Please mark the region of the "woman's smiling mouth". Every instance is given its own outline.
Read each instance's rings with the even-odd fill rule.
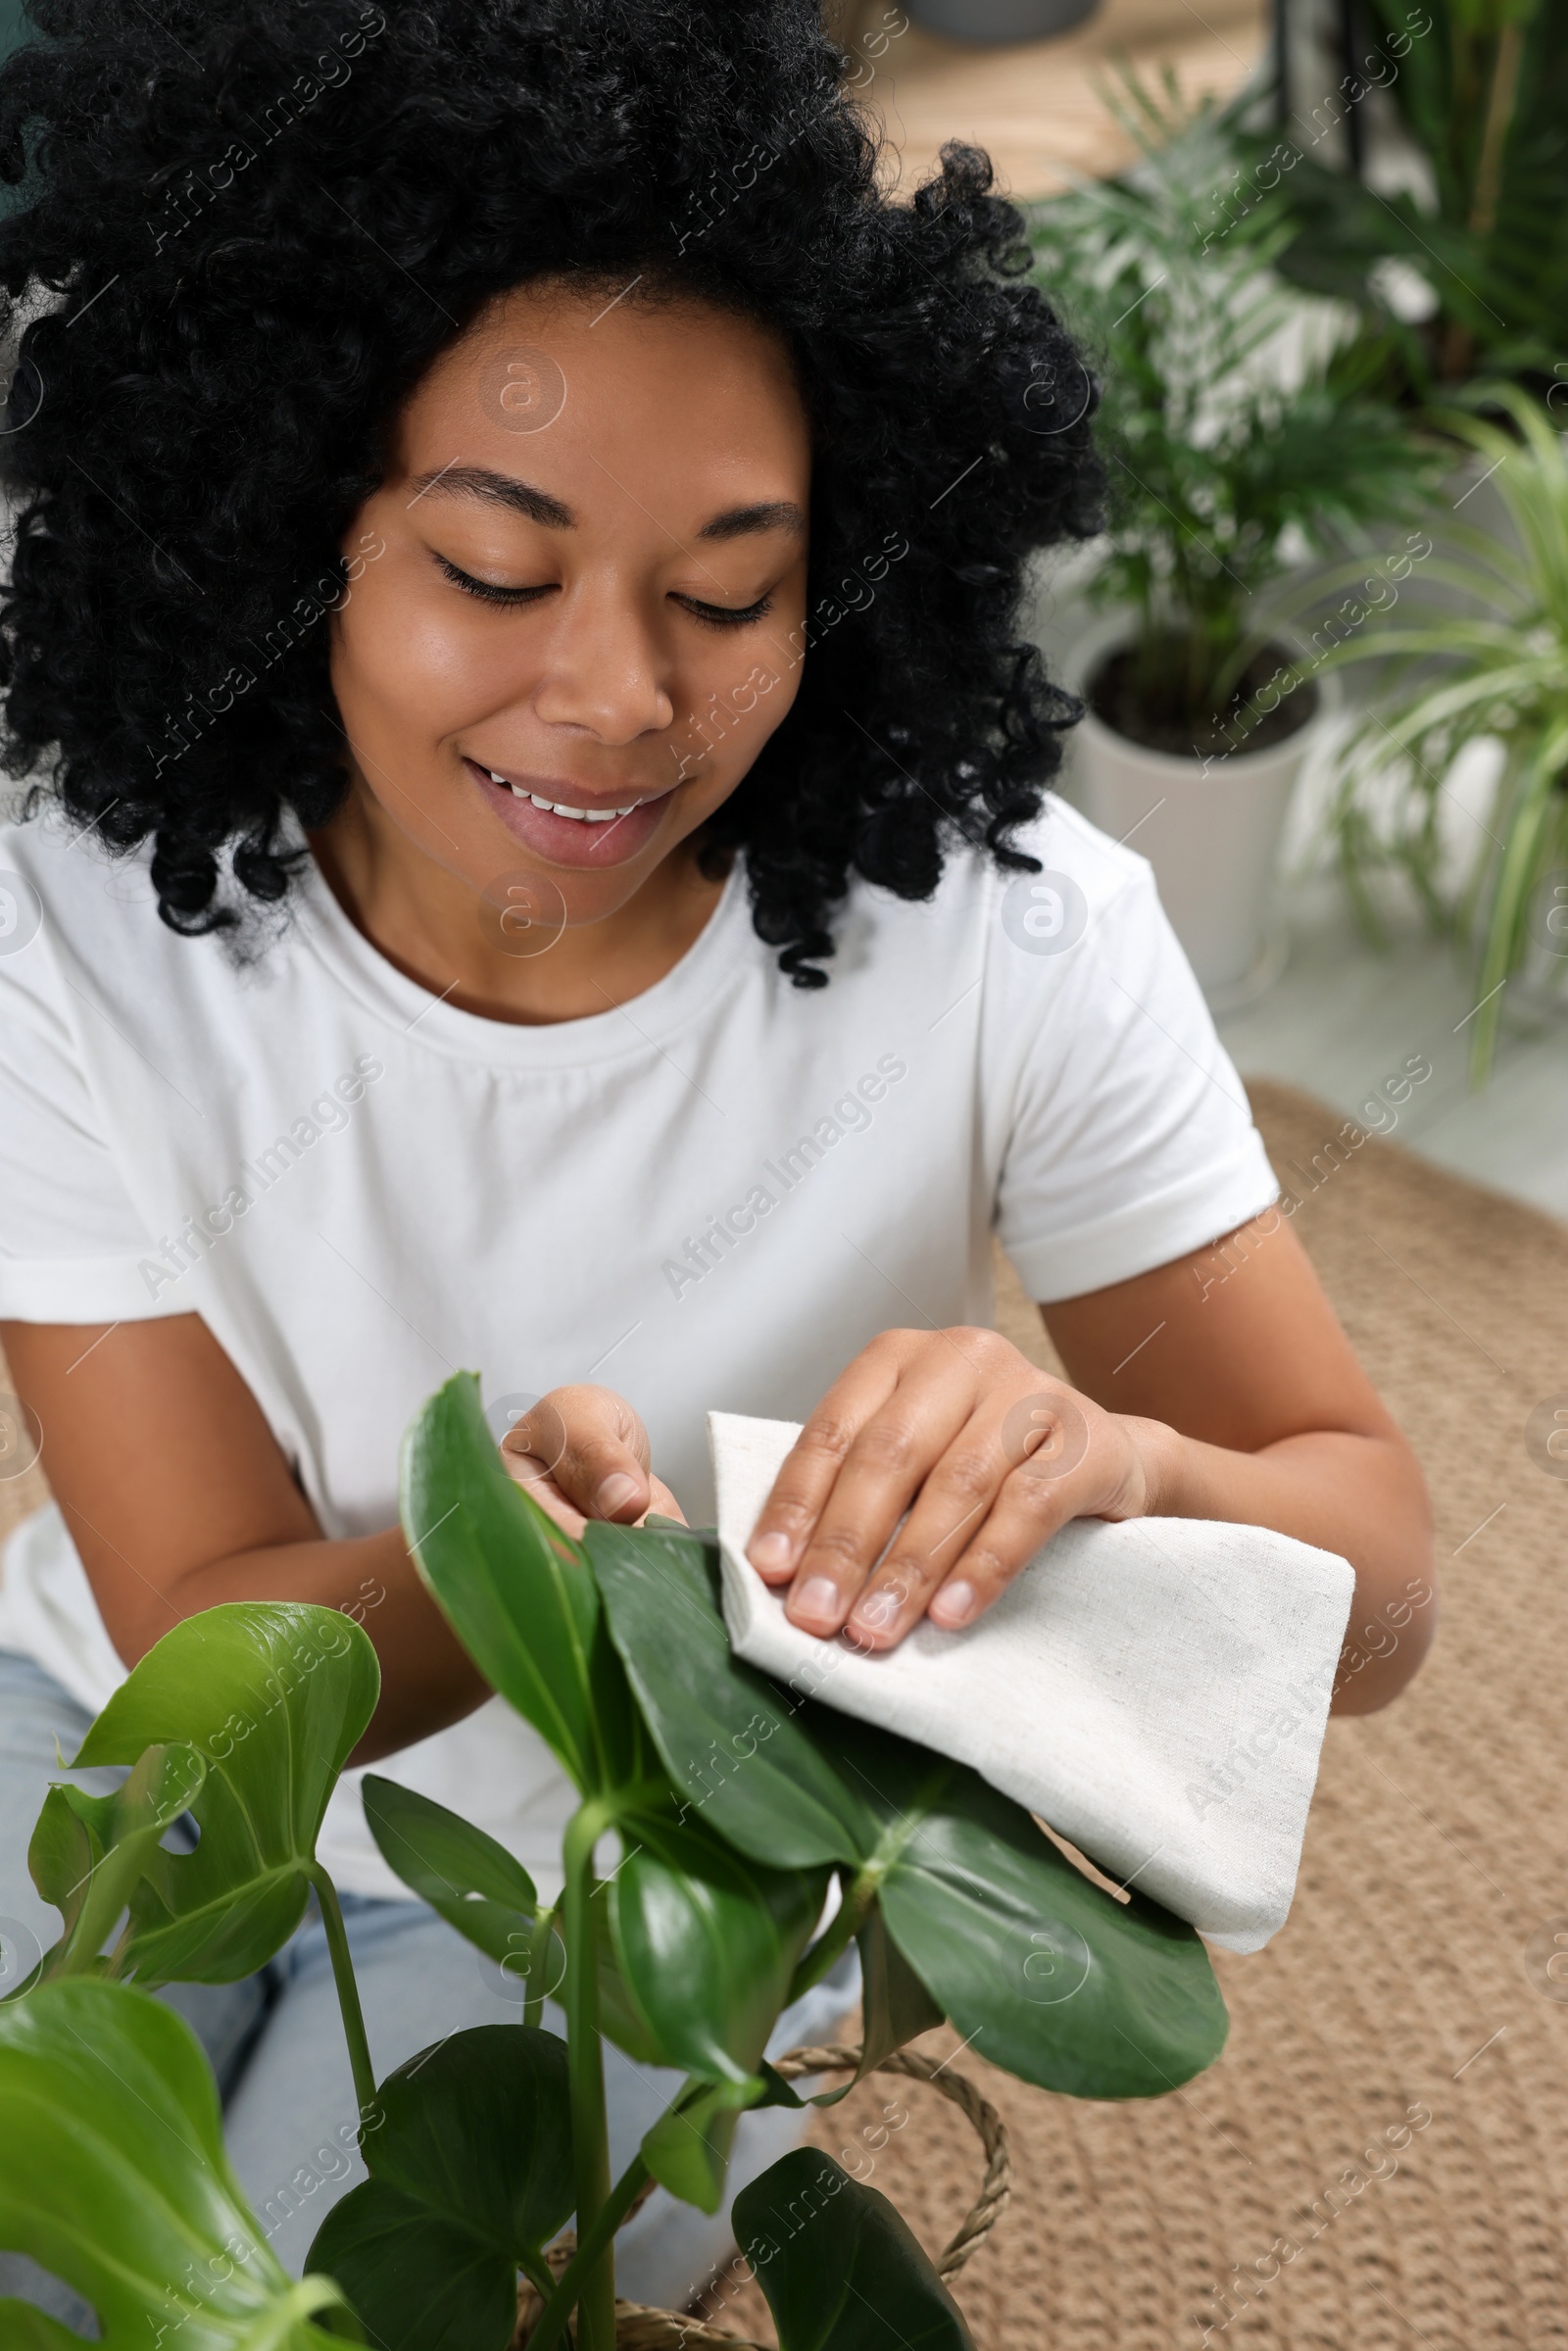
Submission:
[[[660,827],[674,787],[617,803],[592,802],[576,787],[555,777],[513,778],[465,755],[463,762],[514,837],[553,864],[603,867],[621,864],[640,855]]]
[[[490,771],[490,780],[511,790],[515,798],[528,798],[534,807],[549,809],[560,816],[590,823],[604,823],[630,814],[638,803],[634,801],[622,808],[611,808],[576,807],[548,800],[518,784],[509,784],[508,779],[495,771]]]

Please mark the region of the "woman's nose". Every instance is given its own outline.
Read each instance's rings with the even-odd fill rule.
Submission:
[[[580,728],[607,745],[625,746],[646,733],[663,733],[673,722],[674,705],[668,674],[670,665],[647,620],[629,594],[607,586],[595,591],[579,587],[563,599],[551,636],[545,669],[532,699],[537,716],[547,724]]]

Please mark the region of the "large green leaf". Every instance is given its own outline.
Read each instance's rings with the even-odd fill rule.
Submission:
[[[518,1997],[525,1987],[528,1948],[539,1906],[534,1885],[520,1863],[488,1834],[414,1788],[369,1773],[361,1782],[366,1819],[385,1862],[403,1882],[470,1942],[516,1973]]]
[[[304,1915],[317,1837],[337,1777],[371,1718],[379,1691],[379,1667],[368,1637],[342,1612],[302,1603],[241,1602],[221,1605],[179,1623],[143,1657],[91,1727],[74,1761],[79,1766],[133,1763],[155,1742],[189,1741],[206,1761],[205,1782],[191,1806],[202,1836],[189,1855],[152,1849],[131,1903],[134,1935],[123,1957],[124,1970],[146,1985],[165,1981],[229,1982],[256,1970],[282,1945]]]
[[[781,2351],[974,2351],[972,2336],[928,2258],[893,2205],[877,2191],[855,2181],[830,2156],[807,2147],[789,2153],[736,2196],[733,2219],[739,2246],[753,2265],[776,2323]]]
[[[483,1676],[546,1739],[580,1791],[601,1795],[636,1780],[644,1767],[642,1733],[617,1661],[604,1632],[599,1594],[583,1554],[507,1473],[483,1414],[476,1377],[459,1373],[429,1398],[405,1437],[402,1467],[402,1523],[419,1573]]]
[[[741,2085],[753,2083],[769,2033],[786,1999],[792,1974],[822,1908],[827,1873],[770,1870],[751,1861],[698,1823],[677,1824],[651,1811],[631,1816],[621,1824],[627,1851],[601,1892],[622,1980],[660,2060],[693,2074]]]
[[[473,1944],[504,1968],[519,2000],[531,1995],[538,1905],[534,1886],[519,1862],[486,1833],[416,1790],[368,1773],[361,1783],[367,1820],[382,1856],[397,1876]],[[659,2050],[628,1996],[612,1948],[601,1937],[599,1957],[600,2022],[607,2034],[639,2063],[660,2063]],[[564,1978],[565,1956],[560,1935],[552,1925],[537,1990],[542,1997],[557,1993]]]
[[[379,2121],[362,2139],[370,2177],[331,2210],[312,2247],[309,2267],[336,2278],[374,2342],[391,2351],[504,2351],[515,2325],[517,2267],[540,2269],[543,2245],[563,2228],[574,2201],[566,2046],[549,2033],[505,2024],[466,2030],[406,2062],[379,2086]]]
[[[29,1870],[39,1893],[61,1910],[66,1933],[42,1962],[41,1977],[93,1971],[112,1931],[130,1902],[139,1880],[163,1835],[189,1807],[204,1783],[205,1762],[195,1747],[179,1742],[148,1747],[119,1790],[97,1797],[64,1783],[50,1788],[28,1847]]]
[[[226,2163],[216,2085],[195,2035],[167,2005],[127,1986],[80,1976],[46,1984],[0,2009],[0,2246],[27,2254],[80,2294],[97,2312],[108,2351],[148,2351],[167,2338],[188,2351],[304,2351],[328,2339],[317,2320],[338,2304],[334,2331],[353,2334],[335,2288],[318,2276],[296,2285],[274,2258]],[[53,2350],[81,2338],[17,2315],[17,2304],[0,2304],[0,2342]]]
[[[732,1655],[720,1609],[718,1549],[714,1538],[672,1528],[630,1529],[595,1522],[585,1530],[585,1544],[609,1616],[610,1631],[665,1767],[683,1802],[741,1850],[780,1866],[799,1867],[856,1858],[869,1831],[865,1807],[802,1725],[803,1701]]]
[[[882,1823],[876,1845],[862,1866],[862,1879],[875,1883],[889,1935],[937,2003],[985,2059],[1039,2086],[1096,2099],[1152,2096],[1175,2087],[1213,2061],[1224,2044],[1228,2018],[1204,1946],[1193,1928],[1137,1894],[1121,1903],[1072,1866],[1027,1814],[969,1770],[840,1716],[816,1723],[817,1735],[858,1784]]]
[[[313,2268],[331,2277],[353,2305],[368,2341],[381,2351],[482,2351],[507,2345],[516,2320],[514,2266],[466,2227],[383,2182],[371,2180],[351,2190],[329,2213],[310,2251]]]
[[[715,1547],[710,1539],[651,1530],[590,1528],[588,1545],[614,1637],[667,1770],[685,1793],[697,1788],[702,1822],[761,1862],[804,1850],[844,1863],[858,1904],[878,1901],[891,1946],[903,1959],[898,2029],[885,2003],[892,1957],[872,1947],[873,2036],[932,2022],[939,2006],[991,2061],[1040,2085],[1097,2098],[1160,2094],[1210,2063],[1223,2045],[1227,2017],[1203,1945],[1194,1930],[1149,1900],[1118,1901],[1072,1867],[1026,1813],[965,1767],[792,1694],[732,1656],[719,1608]],[[911,1975],[930,1998],[916,1999]]]

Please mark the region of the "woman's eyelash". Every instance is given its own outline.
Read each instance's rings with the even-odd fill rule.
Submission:
[[[508,606],[517,606],[533,602],[552,592],[552,585],[529,587],[508,587],[476,579],[443,558],[437,558],[441,568],[449,580],[465,592],[482,601]]]
[[[737,609],[716,607],[678,595],[673,600],[702,624],[721,628],[739,627],[753,622],[766,615],[772,609],[771,596],[764,595],[751,606]]]
[[[530,587],[510,587],[484,581],[471,576],[443,557],[437,559],[446,577],[463,591],[482,601],[512,607],[529,604],[553,592],[553,584]],[[772,609],[771,597],[765,595],[746,608],[722,608],[678,595],[673,600],[703,625],[720,628],[732,628],[747,625],[766,615]]]

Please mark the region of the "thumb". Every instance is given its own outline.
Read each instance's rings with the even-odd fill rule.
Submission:
[[[640,1418],[625,1399],[607,1388],[581,1383],[552,1391],[513,1425],[502,1445],[509,1469],[524,1483],[548,1482],[583,1516],[630,1522],[642,1515],[651,1505],[650,1445]]]

